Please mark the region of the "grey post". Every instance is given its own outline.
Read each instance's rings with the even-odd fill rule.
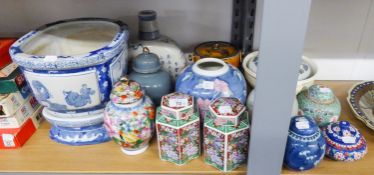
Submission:
[[[231,33],[231,43],[235,45],[237,48],[241,48],[241,50],[243,54],[247,54],[253,50],[253,37],[255,21],[256,7],[256,1],[258,0],[233,0],[233,9]]]
[[[307,26],[311,0],[264,0],[263,4],[261,30],[259,48],[259,62],[257,74],[256,90],[252,122],[249,157],[248,162],[248,170],[247,174],[254,175],[276,175],[281,173],[282,164],[288,132],[289,123],[291,115],[291,111],[295,93],[299,66],[301,62],[301,56],[303,52],[304,42]]]

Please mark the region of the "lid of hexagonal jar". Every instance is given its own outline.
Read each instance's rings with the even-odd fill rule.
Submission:
[[[146,47],[143,48],[143,53],[142,53],[135,57],[134,61],[133,59],[132,67],[134,70],[135,71],[139,73],[150,73],[157,72],[159,69],[160,71],[161,65],[159,59],[159,57],[155,54],[150,52],[148,48]]]
[[[131,104],[136,102],[143,98],[143,94],[144,95],[142,90],[140,84],[132,80],[127,79],[126,77],[122,77],[119,81],[115,83],[111,92],[110,97],[111,101],[116,104]]]
[[[316,122],[311,118],[307,116],[296,116],[291,119],[289,130],[291,138],[294,135],[291,133],[294,133],[298,135],[299,136],[312,136],[319,133],[319,128]]]
[[[160,113],[165,116],[174,119],[178,119],[178,120],[182,119],[186,119],[192,115],[193,115],[194,111],[194,100],[192,96],[185,94],[177,92],[176,92],[169,94],[162,97],[161,104],[161,111]]]
[[[217,125],[217,121],[210,119],[205,119],[204,123],[204,127],[212,128],[221,133],[226,134],[232,133],[235,132],[245,129],[249,129],[250,127],[249,121],[248,114],[247,112],[243,112],[238,123],[239,124],[235,126],[233,125]]]
[[[161,114],[162,109],[160,108],[162,107],[158,107],[157,109],[157,113],[156,122],[158,124],[167,125],[173,128],[177,128],[178,129],[187,125],[189,125],[194,122],[199,122],[200,120],[198,113],[198,112],[193,113],[192,115],[185,119],[176,119],[168,117],[165,115]]]
[[[240,116],[242,115],[246,108],[240,101],[239,99],[232,97],[220,97],[213,101],[209,106],[209,108],[211,115],[215,122],[214,123],[219,126],[219,125],[236,126],[240,123]]]
[[[317,85],[312,85],[312,86],[308,88],[307,94],[309,99],[316,103],[323,104],[330,104],[334,102],[335,98],[335,96],[332,90],[329,88],[325,86],[316,84]]]
[[[337,122],[329,124],[324,130],[324,136],[326,140],[326,143],[335,148],[339,150],[350,148],[348,149],[351,151],[361,148],[366,145],[366,142],[364,138],[356,128],[347,121],[339,121],[341,122]]]

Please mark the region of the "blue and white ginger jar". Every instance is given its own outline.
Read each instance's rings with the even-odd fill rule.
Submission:
[[[183,72],[178,76],[176,84],[176,91],[194,96],[196,100],[198,106],[200,110],[200,116],[204,119],[206,115],[209,110],[209,106],[212,100],[221,97],[235,97],[239,99],[241,103],[245,103],[247,92],[247,88],[245,80],[241,72],[236,68],[230,65],[219,59],[215,58],[206,58],[198,60],[196,63],[185,68]]]
[[[294,116],[291,120],[285,154],[284,159],[284,165],[290,169],[299,171],[312,169],[322,160],[325,154],[326,143],[318,126],[315,121],[311,118],[306,116]]]

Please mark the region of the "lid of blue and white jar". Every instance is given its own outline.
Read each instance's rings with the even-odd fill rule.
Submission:
[[[335,98],[335,96],[332,90],[329,88],[325,86],[316,84],[317,85],[312,85],[312,86],[308,88],[307,94],[309,99],[316,103],[325,104],[329,104],[334,102]]]
[[[160,65],[159,57],[155,54],[150,52],[148,48],[147,47],[143,47],[143,53],[142,53],[135,57],[135,58],[133,61],[132,66],[133,70],[139,73],[152,73],[156,72],[161,69],[161,63]]]
[[[324,134],[327,140],[326,140],[328,144],[332,145],[335,147],[338,145],[355,145],[361,141],[359,140],[363,137],[356,128],[347,121],[342,121],[338,122],[332,123],[327,126],[324,131],[325,132]],[[354,147],[355,146],[352,147],[352,151]]]
[[[156,22],[157,15],[156,11],[150,10],[142,10],[144,11],[140,11],[138,15],[139,21],[139,39],[142,40],[154,40],[160,38],[160,33],[158,27],[157,20]]]
[[[289,131],[295,133],[300,136],[310,136],[315,134],[319,132],[319,128],[316,122],[311,118],[307,116],[294,116],[291,120]]]
[[[110,97],[111,101],[115,104],[119,104],[126,105],[134,103],[139,101],[143,98],[144,94],[144,93],[139,83],[135,82],[137,81],[130,80],[126,77],[122,77],[119,81],[115,83],[111,92]]]
[[[156,20],[157,14],[157,12],[153,10],[143,10],[139,12],[138,15],[139,20],[147,21]]]

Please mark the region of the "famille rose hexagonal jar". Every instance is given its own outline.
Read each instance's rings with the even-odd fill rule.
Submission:
[[[209,114],[209,118],[205,118],[204,131],[204,149],[205,163],[206,163],[222,171],[231,171],[247,161],[247,157],[249,134],[249,125],[248,114],[245,110],[245,106],[236,98],[228,97],[221,97],[212,102],[209,107],[210,111]]]
[[[200,156],[200,121],[199,114],[198,110],[195,110],[193,97],[185,94],[179,93],[172,93],[162,97],[161,106],[158,108],[156,120],[156,125],[159,151],[159,155],[161,160],[168,161],[180,165],[186,164],[187,162]]]

